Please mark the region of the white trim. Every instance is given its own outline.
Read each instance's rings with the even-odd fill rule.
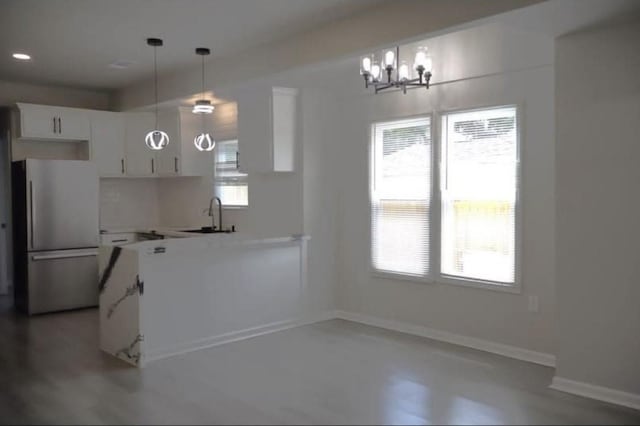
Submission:
[[[317,315],[296,320],[289,320],[281,321],[237,331],[209,337],[185,343],[171,347],[153,350],[145,354],[144,361],[138,367],[144,367],[149,362],[187,353],[202,349],[210,348],[228,343],[239,341],[296,327],[337,318],[335,311],[328,311]]]
[[[337,318],[359,323],[418,336],[471,348],[541,365],[551,367],[555,367],[556,359],[554,355],[489,341],[487,340],[470,337],[433,329],[426,327],[393,320],[389,320],[352,312],[336,311]]]
[[[572,380],[564,378],[558,376],[554,376],[550,388],[555,390],[585,397],[635,409],[640,411],[640,394],[635,394],[600,386]]]

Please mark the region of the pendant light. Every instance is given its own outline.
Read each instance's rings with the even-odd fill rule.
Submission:
[[[158,129],[158,84],[157,61],[157,53],[156,51],[158,46],[163,46],[163,40],[156,38],[148,38],[146,43],[154,48],[154,77],[155,99],[155,128],[147,133],[145,140],[147,147],[152,150],[161,150],[167,146],[169,142],[169,136],[164,132]]]
[[[202,133],[198,135],[194,138],[194,146],[200,151],[212,151],[215,147],[215,142],[205,130],[205,114],[211,114],[214,108],[210,101],[204,98],[205,96],[205,84],[204,79],[205,75],[204,62],[204,57],[210,54],[210,50],[207,48],[195,48],[195,53],[201,56],[202,60],[201,63],[202,67],[202,98],[196,102],[192,111],[193,113],[202,115]]]

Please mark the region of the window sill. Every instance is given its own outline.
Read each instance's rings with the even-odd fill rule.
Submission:
[[[223,210],[247,210],[248,208],[248,206],[235,205],[223,205]]]
[[[429,284],[452,285],[493,291],[514,294],[522,294],[521,288],[517,283],[512,285],[495,282],[477,280],[446,276],[441,276],[436,279],[429,277],[423,277],[398,273],[379,271],[372,268],[371,273],[372,277],[394,280],[407,281],[425,284]]]

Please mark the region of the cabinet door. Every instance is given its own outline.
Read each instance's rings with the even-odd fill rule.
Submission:
[[[20,137],[28,139],[82,140],[89,140],[90,136],[90,130],[89,117],[87,111],[79,109],[48,106],[44,105],[24,104],[17,104],[20,111],[21,132]]]
[[[92,159],[97,165],[99,176],[121,176],[125,175],[125,130],[124,117],[122,113],[96,111],[91,114],[91,145]]]
[[[20,116],[20,137],[32,139],[55,139],[59,137],[57,133],[57,119],[56,108],[38,105],[24,104],[18,104]]]
[[[126,174],[130,176],[153,176],[156,169],[155,151],[150,150],[145,143],[145,135],[155,127],[155,119],[153,114],[149,113],[126,113],[125,118],[125,141],[126,163]]]
[[[156,152],[157,169],[156,173],[161,176],[173,176],[181,174],[181,146],[179,114],[176,108],[171,110],[162,112],[159,116],[159,129],[167,133],[169,137],[169,144],[163,149]]]
[[[237,105],[238,135],[238,142],[240,170],[245,173],[259,173],[272,171],[272,153],[271,149],[272,141],[271,100],[271,88],[265,89],[255,89],[244,91],[238,94]]]
[[[274,88],[272,102],[272,128],[273,132],[272,153],[272,163],[273,171],[280,172],[292,172],[294,169],[294,163],[296,132],[297,91],[295,89],[283,88]]]
[[[76,140],[89,140],[90,134],[90,125],[89,118],[87,111],[72,109],[61,108],[57,113],[58,119],[58,137],[63,139]]]
[[[213,123],[213,119],[212,115],[205,115],[193,114],[190,108],[180,108],[180,120],[181,148],[181,175],[186,176],[213,176],[214,164],[214,160],[213,151],[200,151],[195,147],[194,142],[195,137],[202,133],[204,124],[204,131],[209,132],[213,139],[217,141],[225,139],[225,137],[222,133],[218,133]]]

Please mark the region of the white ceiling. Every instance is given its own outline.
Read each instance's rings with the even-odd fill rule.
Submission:
[[[337,19],[342,19],[376,5],[380,0],[0,0],[0,79],[102,89],[118,89],[150,75],[153,65],[153,51],[146,44],[146,37],[164,38],[165,46],[158,49],[159,70],[164,71],[195,65],[201,60],[194,53],[195,47],[204,46],[212,49],[212,56],[226,56],[314,29]],[[33,61],[21,63],[13,59],[11,54],[18,51],[32,55]],[[125,69],[113,69],[108,65],[116,61],[133,61],[132,65]]]

